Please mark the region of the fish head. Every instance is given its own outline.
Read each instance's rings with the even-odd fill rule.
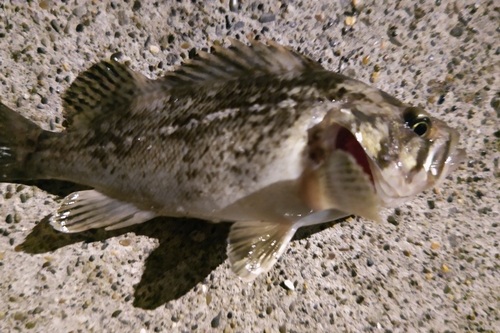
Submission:
[[[374,140],[359,140],[368,156],[371,171],[377,193],[385,207],[394,207],[425,190],[438,185],[465,159],[465,150],[457,147],[460,135],[457,130],[450,127],[443,121],[435,118],[420,107],[400,106],[393,119],[387,122],[386,127],[376,147],[369,147],[374,144]],[[369,137],[369,133],[361,131],[359,135]]]
[[[327,121],[328,125],[323,132],[323,144],[326,139],[327,154],[331,154],[338,150],[346,152],[353,157],[359,170],[362,170],[373,186],[373,194],[377,199],[379,207],[394,207],[399,205],[424,190],[438,185],[465,159],[465,150],[457,148],[460,135],[457,130],[450,127],[444,122],[433,117],[423,109],[404,105],[378,105],[368,112],[365,107],[352,106],[333,113]],[[332,172],[338,172],[330,168]],[[367,197],[368,192],[363,195]],[[354,167],[350,167],[352,172]]]

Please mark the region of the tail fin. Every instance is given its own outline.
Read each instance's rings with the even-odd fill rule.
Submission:
[[[35,151],[39,135],[44,131],[38,126],[1,103],[0,104],[0,182],[5,182],[17,180],[26,180],[35,178],[32,169],[31,171],[26,169],[27,160],[30,154]]]

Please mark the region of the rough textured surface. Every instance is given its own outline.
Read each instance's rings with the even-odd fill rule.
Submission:
[[[0,5],[0,100],[47,129],[62,130],[60,94],[78,73],[98,60],[113,57],[130,62],[132,68],[152,77],[160,75],[196,49],[207,48],[228,36],[241,37],[251,32],[296,47],[334,71],[341,62],[343,73],[373,84],[405,101],[423,106],[460,130],[469,159],[436,191],[428,191],[394,211],[384,211],[384,223],[379,225],[358,218],[301,231],[274,269],[251,285],[242,284],[229,270],[225,253],[225,240],[229,224],[214,225],[194,220],[157,219],[142,225],[112,232],[100,230],[74,235],[57,234],[47,225],[47,217],[56,207],[60,197],[78,188],[74,185],[56,182],[39,182],[30,185],[0,184],[0,331],[161,332],[219,331],[230,332],[308,332],[327,331],[350,332],[456,332],[475,331],[498,332],[500,328],[499,180],[500,54],[500,8],[496,1],[476,2],[419,1],[383,1],[285,1],[268,4],[246,0],[240,7],[235,0],[215,1],[104,2],[44,1],[21,4],[4,0]]]

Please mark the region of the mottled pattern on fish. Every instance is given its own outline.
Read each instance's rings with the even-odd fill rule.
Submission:
[[[409,106],[381,91],[356,80],[326,70],[310,59],[272,42],[268,46],[252,40],[250,47],[233,40],[233,49],[215,48],[216,54],[200,52],[198,58],[157,80],[150,80],[116,62],[100,62],[80,75],[63,96],[68,132],[57,134],[43,131],[0,104],[0,129],[10,135],[13,127],[24,131],[29,139],[0,134],[0,176],[5,180],[43,178],[68,180],[93,187],[95,191],[78,192],[67,197],[51,220],[54,227],[64,232],[73,232],[99,227],[117,228],[144,221],[158,215],[199,217],[214,221],[225,220],[236,221],[229,236],[228,254],[234,271],[247,282],[268,270],[281,254],[297,228],[334,219],[351,214],[377,219],[380,208],[396,205],[440,181],[456,167],[465,152],[456,148],[459,134],[421,109]]]

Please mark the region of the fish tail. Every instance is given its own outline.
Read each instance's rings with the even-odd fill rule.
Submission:
[[[0,102],[0,182],[5,182],[17,180],[37,179],[37,173],[35,169],[29,167],[27,162],[32,154],[36,150],[39,137],[44,132],[48,133],[32,122],[17,113]]]

